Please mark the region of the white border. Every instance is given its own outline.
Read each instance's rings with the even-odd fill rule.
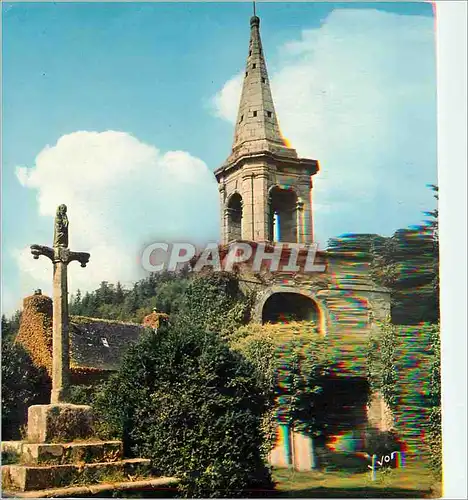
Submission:
[[[467,4],[465,0],[440,0],[436,2],[436,15],[438,82],[438,164],[440,196],[439,204],[440,214],[441,294],[442,361],[444,484],[444,499],[467,499],[467,317],[467,105]],[[101,0],[106,1],[123,1],[119,0]],[[61,2],[68,0],[54,0]],[[346,2],[353,0],[340,0]]]
[[[442,423],[444,486],[443,490],[444,498],[457,499],[468,499],[467,488],[467,299],[467,114],[467,5],[464,1],[443,1],[436,2],[438,89],[438,164],[440,196],[439,202],[440,218],[441,296],[442,368]]]

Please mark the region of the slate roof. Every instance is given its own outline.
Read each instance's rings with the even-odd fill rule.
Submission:
[[[121,362],[123,356],[128,347],[137,341],[139,337],[144,331],[144,327],[138,324],[91,318],[75,316],[71,316],[69,325],[70,339],[70,362],[72,367],[83,367],[96,368],[102,370],[117,370]]]

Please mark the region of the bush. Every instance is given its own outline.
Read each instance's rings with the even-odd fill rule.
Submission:
[[[127,353],[117,374],[106,383],[95,399],[94,406],[109,435],[122,435],[125,451],[131,455],[150,458],[157,473],[178,476],[181,480],[179,487],[181,494],[188,497],[222,497],[245,496],[248,489],[271,486],[270,472],[265,466],[261,448],[264,438],[261,427],[263,414],[267,409],[267,401],[256,379],[256,373],[252,365],[238,353],[234,352],[216,334],[179,326],[163,326],[157,333],[148,331]]]
[[[185,291],[180,310],[175,321],[218,333],[223,337],[228,337],[240,326],[247,323],[249,319],[251,303],[251,297],[246,296],[239,287],[239,281],[235,274],[224,272],[213,272],[195,276],[191,280]]]
[[[429,417],[429,422],[428,437],[430,453],[431,467],[436,477],[440,479],[442,475],[442,437],[441,414],[441,389],[440,366],[441,359],[440,342],[440,325],[435,325],[431,330],[431,349],[433,357],[430,369],[431,380],[430,387],[430,398],[432,405]]]
[[[50,398],[50,380],[45,370],[35,366],[27,353],[21,345],[6,341],[2,345],[2,440],[20,439],[20,428],[27,423],[27,410],[30,405],[48,403]]]
[[[98,391],[100,387],[99,385],[72,385],[69,390],[67,401],[69,403],[79,405],[91,405],[95,396]]]

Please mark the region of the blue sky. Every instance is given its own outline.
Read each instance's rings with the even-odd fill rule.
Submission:
[[[248,50],[250,3],[85,3],[3,3],[3,115],[2,220],[3,306],[7,314],[19,306],[23,297],[39,286],[50,293],[51,266],[44,258],[34,262],[26,250],[30,243],[51,244],[54,208],[61,202],[69,205],[70,241],[73,250],[92,251],[89,269],[70,268],[70,289],[92,289],[102,280],[129,282],[144,275],[137,258],[145,244],[162,240],[206,242],[218,239],[218,193],[212,172],[230,153],[242,72]],[[345,232],[372,232],[389,235],[398,228],[417,223],[423,218],[422,211],[433,208],[433,199],[425,184],[436,183],[436,99],[433,6],[419,3],[367,4],[301,3],[260,3],[261,33],[281,129],[301,155],[319,159],[322,171],[316,176],[314,224],[320,246],[325,248],[327,239]]]

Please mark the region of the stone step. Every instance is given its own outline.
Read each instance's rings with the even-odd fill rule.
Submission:
[[[115,462],[123,459],[123,445],[121,441],[93,441],[89,442],[83,442],[56,444],[24,444],[22,451],[22,459],[31,460],[38,464],[46,462],[50,464],[64,464],[86,462],[84,463],[111,462]]]
[[[163,498],[167,498],[167,493],[174,493],[178,483],[178,479],[173,477],[150,477],[142,480],[129,481],[113,483],[98,483],[91,485],[64,487],[66,488],[51,488],[40,490],[34,490],[22,492],[2,490],[2,498],[61,498],[102,497],[105,493],[107,498],[117,498],[134,493],[138,493],[138,497],[142,496],[152,498],[155,493],[164,493]]]
[[[6,490],[16,490],[23,491],[38,490],[50,488],[59,488],[69,486],[87,485],[102,482],[115,482],[147,475],[150,470],[150,460],[146,459],[135,458],[111,462],[105,462],[86,464],[45,465],[41,466],[23,465],[8,465],[2,466],[2,487]]]

